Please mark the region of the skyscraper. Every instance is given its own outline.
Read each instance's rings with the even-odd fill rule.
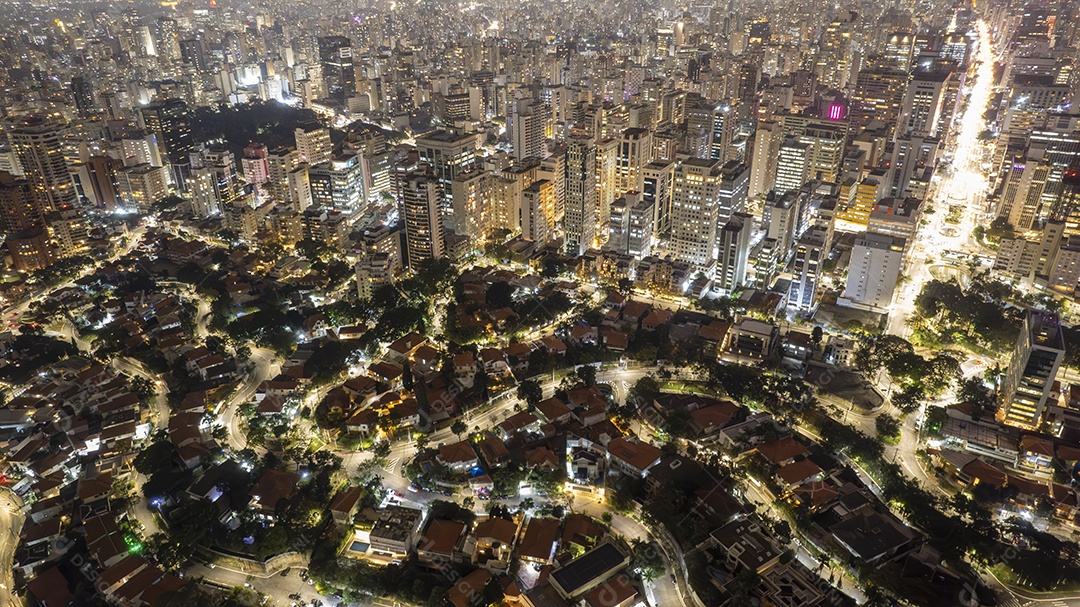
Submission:
[[[355,72],[353,64],[351,39],[341,36],[327,36],[318,38],[318,49],[323,77],[328,97],[342,103],[357,93]]]
[[[44,218],[30,182],[24,179],[19,179],[6,172],[0,172],[0,232],[16,232],[25,231],[43,225]]]
[[[577,135],[571,137],[567,145],[566,176],[566,204],[564,222],[565,246],[568,253],[574,255],[580,255],[593,246],[595,237],[597,197],[596,178],[596,148],[591,139]]]
[[[140,113],[143,125],[147,131],[155,134],[162,153],[173,167],[173,177],[180,189],[185,190],[184,181],[189,172],[189,155],[194,147],[192,137],[188,107],[184,101],[179,99],[170,99],[151,104],[141,108]]]
[[[36,116],[28,116],[14,129],[9,133],[9,140],[23,169],[26,179],[30,182],[40,210],[44,213],[62,208],[74,206],[77,201],[77,194],[65,158],[62,143],[65,125]]]
[[[1064,339],[1058,316],[1052,313],[1033,309],[1029,310],[1015,346],[1009,366],[1006,371],[1000,393],[1001,397],[998,418],[1005,423],[1025,428],[1038,428],[1042,421],[1046,405],[1064,354]]]
[[[678,164],[675,169],[672,202],[671,236],[670,245],[676,259],[703,268],[712,260],[716,241],[717,219],[721,174],[719,161],[700,159],[689,159]]]
[[[405,227],[407,253],[405,257],[408,266],[415,269],[422,261],[444,257],[445,240],[440,210],[442,196],[438,180],[426,172],[414,171],[403,175],[399,184],[399,213]]]

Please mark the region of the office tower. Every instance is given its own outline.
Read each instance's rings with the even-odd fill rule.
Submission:
[[[1036,429],[1041,425],[1045,408],[1064,355],[1065,345],[1059,318],[1054,313],[1029,309],[1002,383],[1000,395],[999,421],[1023,428]]]
[[[430,259],[437,259],[443,257],[445,248],[444,233],[440,209],[442,205],[440,184],[437,179],[426,173],[415,171],[406,174],[399,180],[399,213],[405,228],[407,265],[415,270],[421,262]]]
[[[513,112],[511,117],[513,154],[515,158],[521,160],[532,157],[541,158],[545,156],[544,146],[545,134],[545,125],[548,113],[545,106],[539,102],[532,99],[516,99],[513,105]]]
[[[887,39],[882,60],[882,63],[890,68],[906,72],[910,69],[914,51],[915,36],[908,32],[895,32]]]
[[[1023,231],[1031,228],[1038,216],[1042,200],[1043,190],[1051,167],[1041,159],[1017,157],[1010,163],[1000,199],[995,213],[998,218],[1007,221],[1013,229]]]
[[[155,203],[159,202],[168,196],[168,173],[164,167],[155,167],[148,164],[142,164],[124,168],[117,172],[117,183],[124,208],[129,212],[147,213]]]
[[[776,175],[773,181],[773,189],[778,196],[792,190],[798,190],[809,178],[810,145],[793,138],[788,138],[780,144],[776,167]]]
[[[672,202],[670,247],[676,259],[698,267],[704,267],[712,260],[716,239],[718,198],[722,176],[719,162],[705,159],[690,159],[677,164],[674,173]]]
[[[796,244],[791,267],[792,277],[789,289],[788,308],[800,313],[809,313],[815,308],[817,292],[821,282],[822,264],[827,255],[831,232],[827,227],[815,225],[806,231]]]
[[[449,205],[452,192],[452,182],[456,176],[473,170],[476,162],[479,143],[479,135],[443,130],[439,130],[424,135],[416,139],[416,145],[420,161],[430,166],[432,173],[438,181],[444,204]],[[452,216],[452,208],[446,207],[443,212],[448,216]]]
[[[203,48],[202,41],[198,39],[184,39],[179,42],[180,53],[182,63],[193,66],[199,72],[203,72],[207,70],[208,66],[205,56],[205,52]]]
[[[879,199],[883,198],[885,194],[885,189],[882,182],[873,173],[862,179],[858,179],[858,174],[851,174],[841,180],[838,195],[837,215],[839,219],[861,226],[866,226],[873,208]]]
[[[1051,213],[1057,208],[1063,189],[1064,172],[1072,166],[1076,173],[1080,166],[1080,114],[1051,114],[1046,117],[1045,123],[1032,130],[1028,139],[1028,147],[1045,150],[1043,157],[1050,167],[1043,193],[1042,205],[1044,209]]]
[[[333,150],[329,129],[318,123],[311,123],[294,130],[296,149],[299,154],[299,162],[306,163],[312,165],[328,161],[331,157]]]
[[[357,94],[355,71],[353,64],[351,39],[341,36],[326,36],[318,38],[318,50],[324,83],[328,97],[341,103]]]
[[[312,204],[312,198],[309,175],[309,165],[302,163],[287,174],[286,196],[285,200],[296,213],[304,213]]]
[[[828,182],[835,182],[842,162],[846,137],[846,129],[838,124],[824,123],[808,123],[798,140],[808,146],[807,167],[807,179],[812,179]]]
[[[777,172],[777,165],[782,137],[782,129],[779,123],[772,121],[761,121],[755,133],[751,166],[751,174],[748,189],[748,197],[754,200],[763,199],[773,187],[774,182]]]
[[[566,202],[564,222],[565,246],[568,253],[572,255],[580,255],[592,247],[595,238],[597,199],[596,176],[596,147],[589,138],[573,134],[567,143],[566,166]]]
[[[0,172],[0,233],[15,232],[23,232],[43,225],[44,216],[35,196],[32,184],[27,180],[17,178],[6,172]]]
[[[744,212],[746,205],[750,171],[747,166],[734,159],[724,164],[720,169],[720,180],[717,201],[717,216],[718,226],[723,226],[733,215]]]
[[[725,296],[731,295],[738,287],[745,285],[750,248],[753,218],[749,215],[744,213],[735,213],[719,230],[717,240],[718,248],[716,272],[713,286],[714,290]]]
[[[762,226],[765,232],[765,239],[771,239],[774,243],[773,248],[777,262],[785,263],[796,240],[800,234],[797,229],[799,213],[798,203],[802,198],[799,191],[789,191],[781,196],[770,196],[763,207],[762,218]]]
[[[869,69],[860,71],[856,79],[856,84],[851,96],[851,106],[849,116],[857,125],[864,126],[875,120],[883,122],[891,127],[899,121],[901,109],[903,105],[909,79],[907,72],[891,69]]]
[[[74,175],[77,190],[82,198],[90,205],[102,209],[107,213],[113,213],[122,204],[116,186],[116,173],[119,163],[108,156],[92,156],[76,168]]]
[[[855,12],[846,12],[839,18],[834,20],[826,26],[822,34],[815,64],[815,73],[824,85],[837,89],[845,89],[851,68],[852,46],[851,39]]]
[[[184,181],[188,173],[189,156],[194,146],[192,138],[188,105],[181,99],[169,99],[142,107],[140,113],[143,127],[156,136],[161,152],[173,168],[173,178],[181,190],[185,190]]]
[[[671,209],[675,163],[671,161],[654,161],[645,166],[642,170],[642,199],[654,209],[653,235],[665,233],[670,229]]]
[[[1061,244],[1053,261],[1053,265],[1050,270],[1047,282],[1048,287],[1067,297],[1075,297],[1080,281],[1080,235],[1074,235]]]
[[[311,193],[311,205],[335,209],[341,211],[362,211],[366,205],[364,186],[363,168],[360,155],[355,154],[335,157],[329,161],[308,167],[308,180]]]
[[[128,166],[140,164],[149,164],[153,166],[164,166],[163,153],[157,135],[151,133],[137,138],[124,138],[121,142],[123,156],[123,165]]]
[[[73,76],[70,87],[77,112],[82,117],[87,117],[96,110],[93,94],[93,86],[82,76]]]
[[[887,179],[887,195],[893,197],[905,197],[915,195],[911,187],[913,182],[918,183],[927,181],[937,164],[937,156],[939,149],[939,139],[935,137],[926,137],[914,135],[897,136],[893,144]]]
[[[897,135],[932,136],[940,136],[943,125],[941,119],[945,112],[948,86],[952,76],[952,72],[917,71],[909,84],[903,100]]]
[[[452,199],[454,223],[454,233],[478,244],[483,242],[491,231],[495,229],[491,221],[491,172],[480,170],[456,175],[452,184]]]
[[[65,158],[63,144],[65,125],[36,116],[28,116],[9,133],[8,138],[23,170],[25,178],[31,183],[38,206],[42,213],[76,205],[77,196]]]
[[[729,100],[722,102],[712,109],[712,122],[710,138],[710,151],[709,158],[726,162],[734,158],[735,152],[732,146],[737,130],[738,115],[733,102]]]
[[[890,306],[899,276],[906,244],[905,240],[887,235],[864,232],[856,239],[852,250],[847,282],[843,295],[838,301],[838,305],[881,312],[886,311]]]
[[[554,189],[554,184],[546,180],[539,180],[534,182],[522,192],[521,217],[522,238],[544,245],[553,238],[554,228],[554,208],[555,204]]]
[[[644,128],[629,128],[624,130],[619,140],[616,164],[616,184],[615,188],[617,196],[629,191],[640,191],[643,185],[641,169],[652,161],[653,147],[652,132]]]
[[[685,150],[692,158],[707,159],[711,158],[714,115],[714,106],[706,100],[699,97],[695,97],[687,101],[686,108],[686,129]]]
[[[630,192],[614,201],[611,207],[608,230],[608,238],[604,249],[627,254],[629,234],[630,207],[641,199],[637,192]]]
[[[244,148],[241,163],[244,178],[247,183],[253,185],[260,196],[267,195],[266,185],[269,179],[268,151],[264,144],[253,142]]]

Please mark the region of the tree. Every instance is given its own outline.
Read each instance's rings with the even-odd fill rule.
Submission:
[[[887,414],[880,414],[875,421],[875,427],[879,437],[885,442],[889,444],[895,444],[899,441],[901,433],[901,422],[896,418]]]
[[[643,580],[648,581],[658,578],[664,571],[664,561],[661,555],[659,547],[655,543],[634,539],[631,546],[634,557],[635,569],[639,574]]]
[[[459,419],[454,421],[450,427],[451,431],[460,439],[462,435],[466,433],[468,429],[466,424],[463,420]]]
[[[811,335],[811,340],[816,346],[820,346],[824,335],[824,331],[820,325],[816,325],[813,329]]]
[[[543,398],[543,393],[541,385],[536,380],[525,380],[520,383],[517,388],[517,397],[532,406],[538,404]]]
[[[644,403],[650,403],[660,395],[660,385],[658,380],[652,375],[646,375],[639,379],[633,386],[633,393],[638,400]]]
[[[373,445],[372,451],[376,458],[380,459],[384,459],[389,456],[391,449],[390,443],[384,440],[380,440]]]
[[[575,372],[578,379],[581,385],[586,388],[594,386],[596,383],[596,377],[597,371],[596,367],[590,364],[578,366]]]

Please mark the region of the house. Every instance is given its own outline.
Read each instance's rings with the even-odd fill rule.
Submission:
[[[252,507],[259,511],[263,516],[272,517],[275,513],[278,503],[292,496],[300,480],[300,475],[295,472],[275,470],[266,471],[250,492],[252,499]]]
[[[580,448],[573,450],[570,457],[571,479],[575,482],[585,484],[599,484],[603,477],[605,469],[605,460],[603,456],[594,451],[589,449]]]
[[[788,436],[783,438],[758,445],[755,449],[764,459],[777,466],[783,466],[792,462],[799,457],[805,456],[809,454],[807,448],[792,437]]]
[[[655,331],[659,329],[670,322],[674,314],[672,311],[661,308],[653,308],[642,320],[641,325],[641,329],[645,331]]]
[[[602,331],[602,342],[604,347],[609,350],[617,352],[625,352],[629,344],[629,336],[626,332],[606,327]]]
[[[66,607],[74,604],[74,596],[69,589],[70,585],[68,580],[61,572],[57,565],[43,571],[27,583],[26,589],[39,605],[46,607]]]
[[[518,531],[518,525],[513,521],[498,517],[491,517],[477,524],[473,532],[475,546],[472,558],[473,564],[492,570],[503,572],[507,569]]]
[[[413,370],[421,375],[425,375],[435,372],[439,369],[441,362],[441,355],[436,349],[426,345],[422,345],[411,354],[410,358]]]
[[[550,355],[565,355],[567,351],[566,344],[560,339],[553,335],[544,337],[540,341],[541,345]]]
[[[784,337],[781,349],[784,356],[799,361],[805,361],[812,357],[815,350],[815,344],[813,343],[811,334],[797,331],[789,331]]]
[[[485,590],[492,578],[492,573],[485,569],[477,569],[458,580],[453,585],[446,593],[446,602],[452,607],[477,607],[487,604],[485,596]]]
[[[453,357],[454,372],[457,377],[467,378],[470,380],[478,373],[478,367],[474,356],[471,351],[465,351],[458,354]]]
[[[848,518],[828,528],[834,539],[857,559],[865,563],[873,563],[896,556],[913,547],[917,534],[890,514],[884,514],[864,509]]]
[[[502,378],[510,375],[510,367],[503,350],[496,348],[485,348],[480,350],[479,354],[481,363],[485,372],[493,377]]]
[[[418,348],[426,342],[426,338],[414,331],[400,338],[388,346],[387,351],[387,355],[388,360],[398,363],[402,363]]]
[[[417,555],[420,563],[432,568],[441,569],[456,561],[460,560],[460,550],[465,537],[466,525],[458,521],[440,519],[436,519],[431,521],[423,534],[418,540],[416,545]]]
[[[387,390],[399,390],[402,386],[403,369],[388,362],[384,361],[379,361],[368,366],[368,370],[371,376],[377,381],[387,386]]]
[[[342,386],[345,392],[354,400],[364,400],[377,394],[377,385],[375,380],[368,376],[361,376],[348,379]]]
[[[543,564],[549,564],[554,556],[555,545],[561,523],[559,519],[545,517],[530,519],[521,540],[518,545],[518,555],[521,560],[528,562]]]
[[[709,539],[727,555],[727,564],[733,569],[741,568],[751,570],[761,574],[779,562],[782,552],[768,535],[764,533],[756,522],[749,518],[739,518],[713,531]]]
[[[696,434],[708,436],[725,427],[731,423],[740,410],[739,406],[730,401],[716,401],[715,403],[690,412],[690,425]]]
[[[638,589],[629,582],[630,577],[622,575],[616,575],[583,596],[585,607],[629,607],[638,603],[639,597]]]
[[[336,495],[329,505],[329,509],[335,524],[340,528],[351,526],[352,522],[357,510],[358,505],[364,492],[360,487],[348,487]]]
[[[484,461],[488,469],[496,468],[508,462],[510,458],[510,453],[503,440],[500,439],[491,434],[485,434],[482,439],[477,442],[477,446]]]
[[[403,556],[408,554],[416,544],[418,533],[425,514],[421,510],[399,506],[390,506],[378,512],[378,518],[374,523],[369,534],[370,547],[375,552],[393,556]]]
[[[551,585],[564,600],[583,595],[607,582],[617,572],[628,565],[631,559],[629,551],[620,550],[613,542],[605,542],[552,572],[549,577]]]
[[[456,472],[462,472],[477,466],[479,463],[478,457],[471,443],[467,441],[461,441],[456,443],[440,445],[435,460]]]
[[[616,438],[607,444],[609,466],[613,469],[628,475],[644,478],[650,469],[660,461],[662,454],[661,450],[648,443],[637,441],[632,441],[626,438]]]
[[[536,432],[539,428],[539,421],[537,416],[527,411],[522,411],[509,417],[498,425],[501,436],[505,440],[509,439],[519,432]]]
[[[346,421],[346,431],[350,433],[358,434],[362,436],[367,436],[374,432],[377,428],[379,416],[375,410],[371,409],[364,409],[354,412]]]
[[[786,492],[791,490],[798,486],[811,481],[820,480],[823,473],[823,471],[819,466],[809,459],[803,459],[785,465],[778,470],[776,474],[776,479]]]
[[[743,317],[731,328],[731,339],[729,345],[729,351],[735,355],[758,360],[771,357],[775,351],[778,343],[779,329],[774,325],[747,317]]]
[[[572,327],[569,334],[570,339],[575,343],[586,345],[597,345],[598,337],[598,332],[597,328],[592,326],[579,324]]]
[[[635,330],[639,328],[643,319],[647,316],[651,308],[649,304],[640,301],[632,300],[625,304],[621,311],[621,320],[624,327],[628,329]]]
[[[553,424],[568,421],[572,416],[572,412],[570,408],[559,399],[555,397],[551,397],[542,401],[536,405],[536,409],[547,422]]]
[[[572,513],[566,516],[560,542],[560,549],[563,553],[570,548],[575,546],[585,550],[592,549],[604,535],[604,529],[592,517],[577,513]]]

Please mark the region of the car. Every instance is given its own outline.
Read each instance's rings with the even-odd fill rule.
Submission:
[[[287,577],[291,572],[291,568],[286,568],[281,571],[279,575],[282,577]]]
[[[417,482],[413,482],[409,484],[408,490],[411,492],[415,492],[413,493],[419,492],[420,488],[420,487]]]
[[[288,598],[295,601],[296,600],[300,600],[302,596],[298,593],[294,593],[289,595],[288,594]]]

